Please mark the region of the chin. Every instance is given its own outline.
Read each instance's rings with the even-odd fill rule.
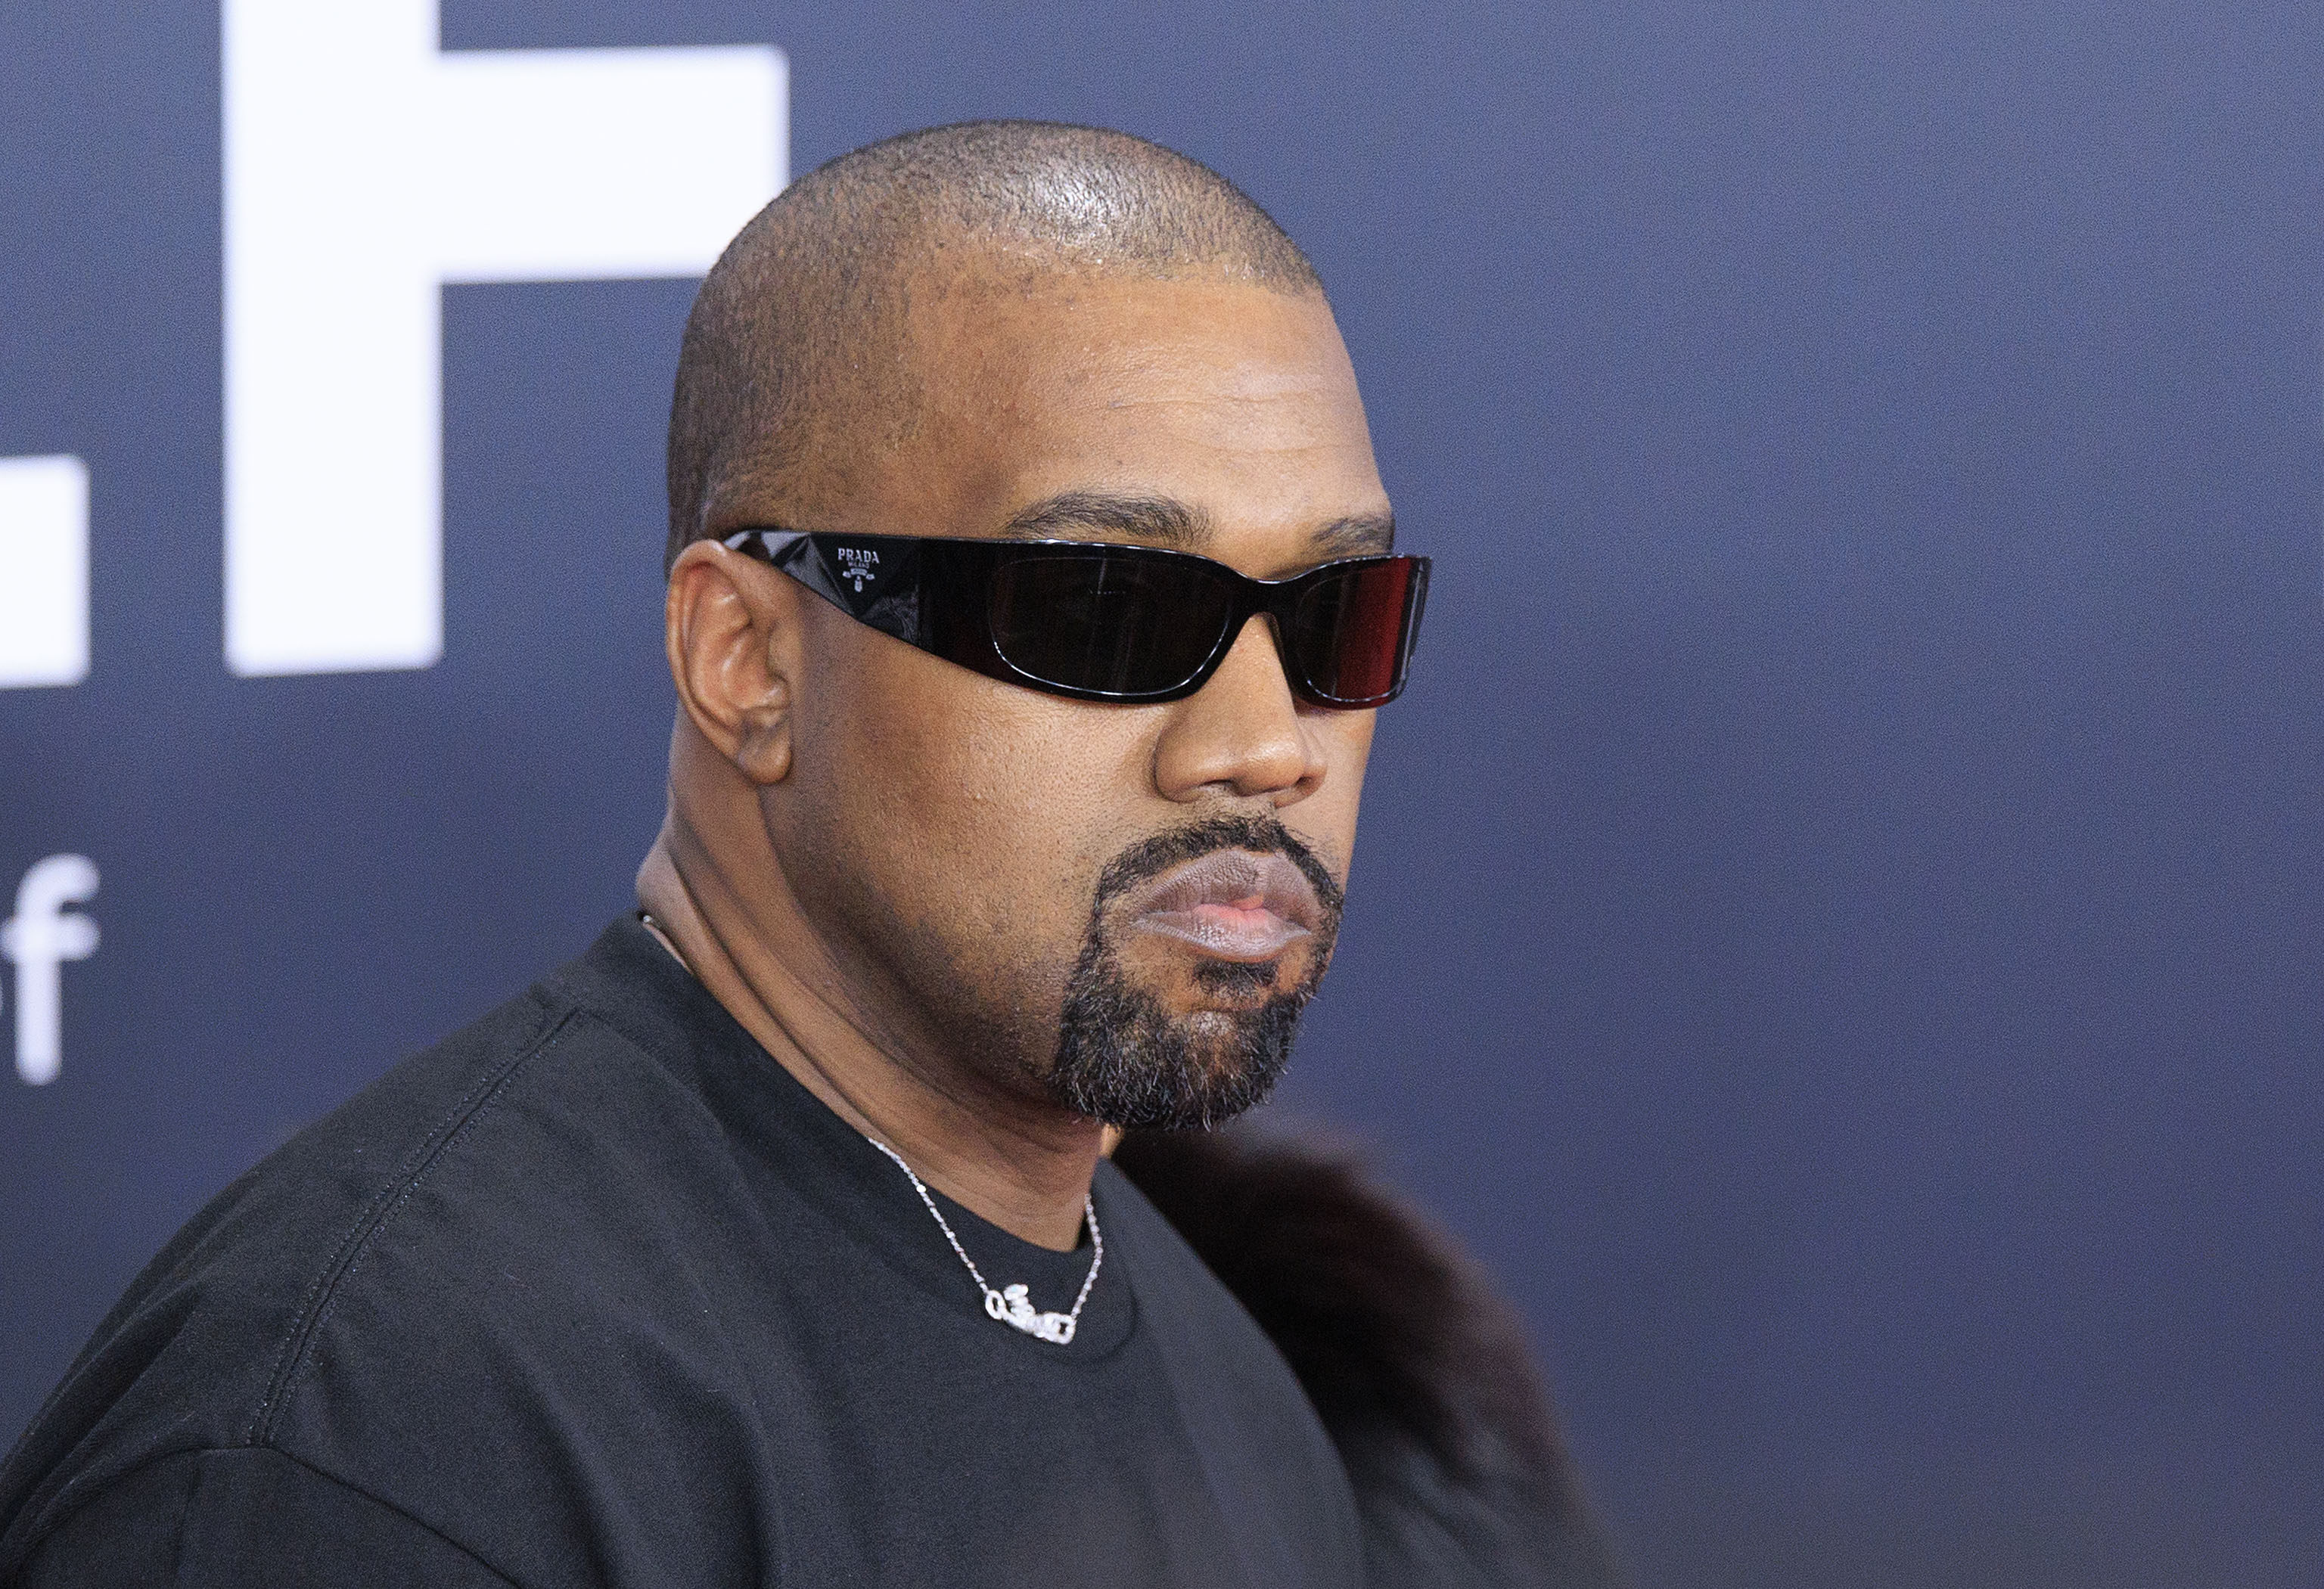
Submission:
[[[1186,976],[1194,997],[1188,1019],[1195,1022],[1222,1012],[1239,1012],[1262,1007],[1272,998],[1281,996],[1281,959],[1259,962],[1226,961],[1205,957],[1196,960]]]
[[[1059,1044],[1045,1079],[1053,1098],[1068,1108],[1114,1125],[1166,1129],[1213,1128],[1237,1117],[1269,1097],[1289,1061],[1299,1014],[1311,990],[1305,987],[1285,995],[1246,976],[1241,991],[1257,995],[1221,1008],[1215,997],[1204,1001],[1212,1006],[1179,1014],[1156,995],[1123,979],[1077,974],[1064,1011]],[[1266,968],[1235,966],[1236,971],[1257,972]]]

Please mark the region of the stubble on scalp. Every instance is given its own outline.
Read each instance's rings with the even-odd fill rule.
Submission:
[[[1125,1128],[1213,1129],[1267,1100],[1288,1065],[1300,1014],[1316,993],[1327,967],[1344,905],[1343,891],[1313,851],[1273,817],[1222,815],[1141,840],[1109,863],[1100,877],[1081,952],[1066,986],[1056,1052],[1043,1080],[1053,1100],[1076,1113]],[[1153,991],[1139,986],[1125,966],[1108,908],[1128,892],[1185,860],[1228,848],[1285,855],[1306,876],[1322,907],[1305,972],[1297,982],[1254,1007],[1174,1014]],[[1223,992],[1254,992],[1274,980],[1275,966],[1209,962],[1199,968],[1194,979]]]
[[[1209,167],[1141,139],[1110,130],[1031,122],[977,122],[908,133],[845,154],[797,180],[742,229],[705,280],[686,326],[672,407],[668,459],[669,515],[665,568],[689,542],[716,532],[736,503],[810,528],[917,434],[930,376],[913,326],[954,292],[1081,273],[1164,280],[1204,275],[1292,295],[1321,294],[1321,281],[1305,255],[1258,204]]]

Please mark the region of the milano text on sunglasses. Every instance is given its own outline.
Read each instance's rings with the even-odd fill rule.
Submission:
[[[1402,692],[1425,604],[1431,563],[1422,556],[1380,555],[1330,562],[1283,581],[1258,580],[1211,559],[1176,550],[1111,543],[853,536],[752,528],[725,537],[724,544],[771,563],[853,617],[881,632],[991,678],[1074,699],[1130,703],[1169,703],[1194,693],[1212,677],[1250,616],[1268,615],[1294,693],[1314,706],[1344,709],[1379,707]]]

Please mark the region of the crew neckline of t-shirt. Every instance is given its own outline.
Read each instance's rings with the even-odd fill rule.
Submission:
[[[561,989],[687,1085],[745,1151],[755,1155],[844,1239],[907,1281],[941,1318],[969,1320],[994,1349],[1019,1351],[1061,1366],[1094,1364],[1115,1355],[1134,1334],[1139,1313],[1131,1268],[1107,1210],[1119,1203],[1111,1164],[1102,1162],[1092,1189],[1101,1227],[1107,1232],[1107,1256],[1070,1342],[1063,1346],[1028,1335],[986,1315],[981,1292],[902,1171],[777,1061],[632,914],[617,918],[559,981]],[[1037,1309],[1068,1312],[1087,1272],[1093,1251],[1086,1235],[1072,1253],[1059,1253],[1022,1240],[930,1187],[928,1192],[991,1287],[1026,1283]]]

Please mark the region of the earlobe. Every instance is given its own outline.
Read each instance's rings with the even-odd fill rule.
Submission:
[[[791,717],[788,710],[783,710],[764,726],[750,734],[734,759],[746,776],[757,785],[769,785],[783,781],[790,769],[792,758]]]
[[[702,541],[687,547],[671,568],[666,608],[666,643],[669,665],[681,705],[703,738],[752,783],[770,785],[787,777],[792,761],[793,684],[799,653],[796,589],[782,574],[714,542]]]

